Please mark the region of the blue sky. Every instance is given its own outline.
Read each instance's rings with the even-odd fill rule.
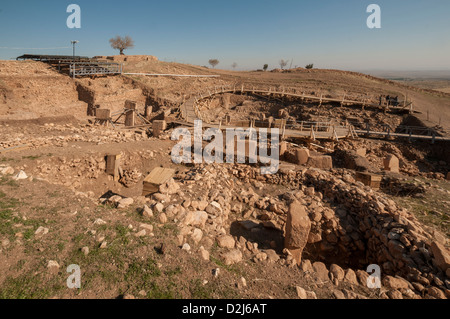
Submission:
[[[387,69],[404,70],[450,70],[450,0],[341,0],[304,1],[300,0],[239,0],[218,1],[214,0],[147,1],[135,0],[121,1],[75,0],[70,1],[54,0],[1,0],[0,5],[0,59],[10,59],[24,53],[72,54],[71,48],[47,50],[25,49],[17,50],[12,48],[41,48],[70,47],[70,40],[79,40],[76,54],[88,56],[118,54],[110,47],[108,39],[116,35],[130,35],[135,41],[135,48],[124,52],[128,54],[153,54],[162,60],[205,65],[210,58],[220,59],[219,68],[229,69],[234,61],[241,70],[260,68],[267,62],[270,68],[276,68],[280,59],[293,59],[293,65],[304,66],[309,63],[314,63],[315,67],[355,70]],[[369,29],[366,25],[367,16],[366,9],[371,2],[381,6],[382,29]],[[69,29],[66,25],[66,7],[73,2],[81,7],[81,29]]]

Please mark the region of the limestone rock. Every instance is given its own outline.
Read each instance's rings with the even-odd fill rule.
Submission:
[[[35,234],[37,237],[41,237],[45,235],[49,232],[49,229],[42,226],[40,226],[35,232]]]
[[[161,224],[163,224],[167,223],[168,219],[166,214],[165,213],[161,213],[159,216],[159,220]]]
[[[196,243],[199,243],[203,237],[203,232],[199,228],[195,228],[191,236],[192,240]]]
[[[365,271],[361,270],[357,270],[356,273],[358,279],[360,284],[363,286],[367,286],[367,279],[368,279],[370,275]]]
[[[218,215],[222,213],[222,209],[220,204],[215,201],[212,201],[205,209],[205,210],[208,214],[217,216]]]
[[[241,251],[237,249],[234,249],[232,250],[222,254],[222,257],[224,261],[225,265],[230,265],[241,262],[243,257]]]
[[[307,293],[305,289],[301,287],[297,286],[296,287],[297,296],[301,299],[307,299]]]
[[[154,208],[158,213],[162,213],[164,209],[164,205],[161,203],[157,203],[154,207]]]
[[[328,281],[329,279],[329,274],[328,269],[327,269],[325,264],[321,262],[314,262],[312,265],[312,267],[315,273],[320,280],[324,281]]]
[[[280,258],[280,257],[276,252],[276,251],[272,249],[267,249],[269,250],[265,250],[265,252],[267,256],[268,261],[273,262],[277,262]]]
[[[0,168],[0,174],[5,175],[10,175],[14,174],[14,169],[11,167],[7,167],[3,168]]]
[[[382,283],[386,288],[395,289],[407,289],[409,286],[408,282],[406,280],[399,278],[390,276],[386,276],[383,280]]]
[[[143,229],[141,230],[134,235],[137,237],[142,237],[146,236],[147,233],[145,229]]]
[[[345,273],[343,269],[339,266],[335,264],[332,264],[330,267],[330,273],[333,274],[334,278],[338,280],[338,281],[342,281],[344,279]]]
[[[295,154],[295,156],[296,164],[301,165],[305,165],[308,161],[310,154],[309,150],[305,148],[301,149],[296,149]]]
[[[383,162],[384,164],[384,169],[391,172],[398,173],[399,171],[399,159],[394,155],[387,155],[389,156],[385,157]]]
[[[106,221],[103,220],[99,218],[97,218],[94,222],[93,224],[96,225],[103,225],[107,224]]]
[[[217,238],[217,242],[219,246],[219,247],[232,249],[233,248],[235,247],[235,241],[233,237],[229,235],[222,235],[218,237]]]
[[[309,234],[311,229],[311,222],[305,210],[304,206],[297,201],[295,201],[290,204],[286,224],[286,230],[284,246],[291,252],[298,265],[300,265],[302,252],[308,241]]]
[[[81,252],[86,256],[88,255],[90,251],[88,247],[86,246],[84,247],[82,247]]]
[[[344,280],[346,282],[354,285],[358,285],[357,277],[356,276],[355,272],[351,269],[347,269],[345,273]]]
[[[144,229],[150,232],[154,231],[153,230],[153,225],[142,223],[139,226],[139,228]]]
[[[432,242],[431,246],[431,250],[432,252],[437,265],[441,270],[445,272],[449,267],[450,269],[450,254],[449,250],[445,248],[442,244],[440,244],[437,242]]]
[[[447,299],[447,298],[444,292],[436,287],[429,287],[427,291],[429,295],[437,299]]]
[[[321,155],[317,156],[310,156],[307,163],[307,166],[310,167],[322,169],[329,169],[333,168],[332,159],[332,157],[330,156],[324,155]]]
[[[60,267],[60,266],[57,262],[53,260],[49,260],[47,266],[47,267],[51,273],[57,273]]]
[[[312,272],[313,270],[312,265],[310,260],[306,259],[304,260],[302,260],[300,267],[301,268],[303,272]]]
[[[203,260],[208,261],[209,261],[210,257],[210,255],[209,251],[208,251],[202,246],[199,248],[200,254]]]
[[[180,187],[176,181],[172,178],[171,177],[168,181],[161,185],[160,185],[159,189],[160,193],[165,194],[171,195],[174,194],[179,191]]]
[[[21,180],[26,179],[28,178],[27,174],[23,171],[21,170],[20,172],[13,177],[11,177],[15,180]]]
[[[117,209],[118,208],[125,208],[133,204],[134,202],[133,198],[122,198],[122,199],[118,201]]]
[[[191,225],[192,226],[196,226],[202,228],[204,227],[206,222],[208,218],[208,214],[204,211],[198,211],[194,212],[188,211],[182,221],[183,224],[187,226]]]

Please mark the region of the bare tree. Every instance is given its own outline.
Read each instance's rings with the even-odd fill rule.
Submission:
[[[215,67],[215,66],[219,64],[219,60],[217,59],[211,59],[210,58],[209,63],[214,69]]]
[[[127,49],[135,47],[134,46],[134,42],[132,38],[128,36],[123,37],[119,36],[117,36],[115,37],[110,39],[109,41],[113,49],[116,49],[120,51],[120,55],[124,55],[123,51]]]
[[[288,61],[283,59],[282,58],[279,62],[279,64],[282,70],[288,63]]]
[[[237,63],[235,62],[231,65],[234,70],[237,66]]]

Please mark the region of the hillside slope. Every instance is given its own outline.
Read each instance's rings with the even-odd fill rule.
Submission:
[[[336,70],[326,70],[316,69],[310,70],[300,69],[270,72],[252,72],[230,71],[177,63],[162,62],[157,60],[141,61],[124,61],[124,72],[133,73],[196,75],[220,75],[216,78],[173,77],[130,75],[115,77],[86,78],[74,80],[65,75],[61,75],[43,63],[27,61],[0,61],[0,118],[23,119],[47,116],[51,113],[71,114],[81,117],[86,115],[87,104],[80,101],[76,88],[79,83],[96,92],[97,103],[113,109],[119,109],[126,99],[132,99],[141,103],[145,103],[142,87],[150,89],[154,95],[176,104],[181,103],[185,96],[197,94],[215,86],[248,84],[256,86],[289,87],[320,96],[341,97],[345,94],[347,98],[368,99],[375,103],[381,95],[399,96],[400,101],[406,97],[412,101],[417,117],[428,126],[435,127],[440,123],[443,129],[450,133],[450,95],[442,92],[417,88],[359,73]],[[129,78],[143,85],[139,88]]]
[[[277,72],[262,72],[230,71],[183,64],[157,61],[143,61],[139,62],[124,62],[124,68],[125,72],[173,74],[220,75],[220,78],[183,78],[159,77],[129,76],[149,86],[158,88],[161,94],[169,95],[179,99],[182,94],[198,93],[207,88],[221,85],[246,83],[257,86],[288,87],[295,88],[318,95],[322,94],[337,97],[347,96],[359,98],[369,98],[376,103],[380,95],[398,96],[401,101],[407,96],[407,100],[413,100],[413,106],[417,116],[428,126],[434,127],[440,124],[448,133],[450,129],[450,97],[447,93],[410,86],[360,73],[337,70],[329,70],[315,69],[311,70],[297,69],[293,71]]]

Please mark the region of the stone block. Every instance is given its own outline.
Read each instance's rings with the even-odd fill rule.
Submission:
[[[321,155],[317,156],[310,156],[307,162],[307,166],[310,167],[322,169],[329,169],[333,168],[331,156]]]
[[[398,173],[399,171],[399,159],[394,155],[389,155],[385,158],[384,159],[384,169],[391,172]]]
[[[307,163],[310,156],[310,153],[308,149],[304,148],[300,149],[296,149],[295,152],[295,163],[299,165],[304,165]]]

